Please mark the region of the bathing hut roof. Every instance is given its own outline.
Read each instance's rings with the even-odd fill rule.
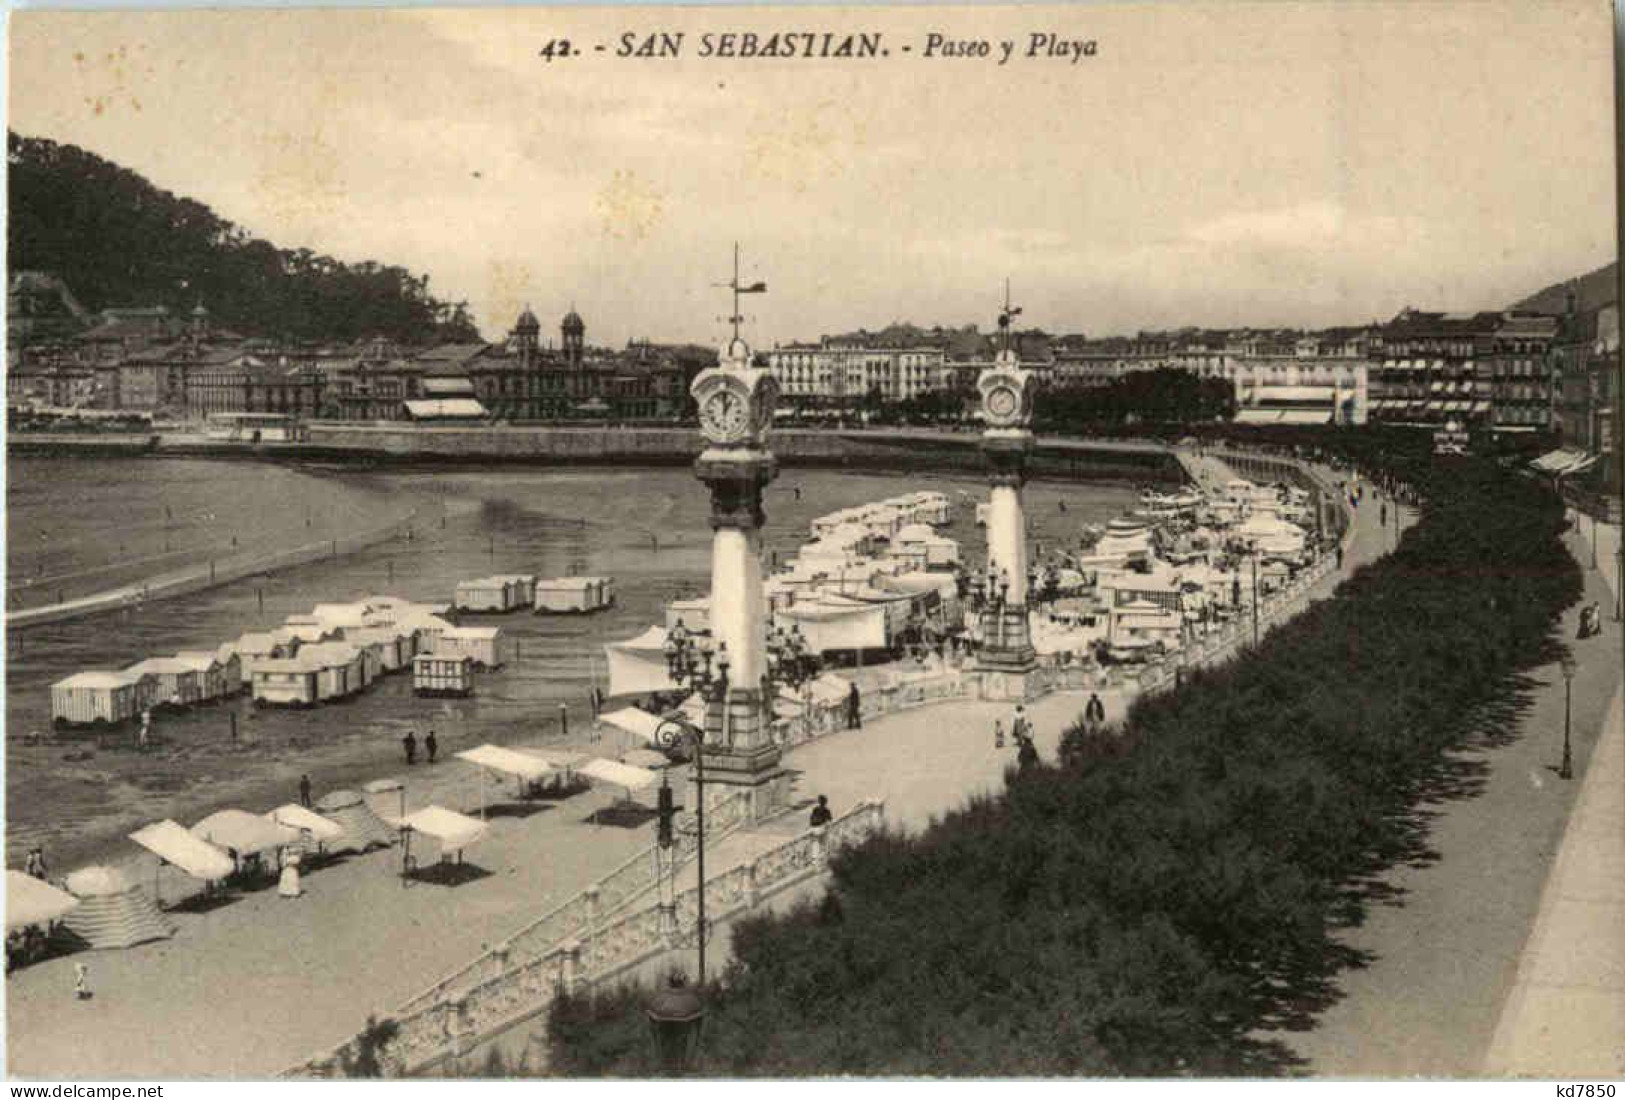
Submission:
[[[128,671],[112,671],[92,670],[74,674],[53,684],[53,688],[112,688],[130,685],[139,682],[140,676]]]
[[[160,657],[147,658],[128,667],[125,671],[133,675],[154,674],[173,674],[194,671],[194,667],[188,663],[175,657]]]

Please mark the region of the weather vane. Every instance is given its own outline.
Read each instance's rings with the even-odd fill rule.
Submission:
[[[1004,304],[997,321],[1003,346],[1002,350],[1009,351],[1012,345],[1012,335],[1011,328],[1013,319],[1022,313],[1021,307],[1011,306],[1010,281],[1007,277],[1005,287]]]
[[[739,299],[741,294],[755,294],[764,293],[768,290],[764,281],[759,281],[746,285],[741,285],[739,271],[739,246],[736,240],[734,247],[733,276],[729,282],[712,284],[717,287],[730,289],[732,293],[732,312],[728,319],[732,326],[732,338],[735,343],[740,339],[740,326],[744,319],[741,311]]]

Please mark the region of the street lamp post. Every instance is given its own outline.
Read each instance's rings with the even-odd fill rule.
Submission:
[[[705,893],[705,773],[705,731],[674,715],[662,719],[654,733],[654,744],[665,750],[685,749],[691,753],[694,766],[697,891],[697,924],[696,931],[698,984],[703,989],[706,978],[706,943],[708,936]],[[712,651],[685,628],[680,619],[669,633],[664,648],[670,674],[673,680],[699,692],[708,704],[726,700],[729,660],[725,643],[719,643],[714,654],[715,672]],[[669,806],[670,795],[661,794],[661,806]],[[669,791],[669,781],[663,774],[662,791]]]
[[[1563,752],[1558,774],[1561,779],[1569,780],[1573,778],[1571,742],[1571,716],[1572,684],[1576,671],[1576,666],[1572,655],[1565,652],[1561,661],[1561,667],[1565,682],[1565,708]]]

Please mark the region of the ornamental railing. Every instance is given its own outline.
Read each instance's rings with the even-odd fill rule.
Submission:
[[[596,923],[658,885],[661,848],[650,845],[572,897],[518,929],[500,943],[408,999],[396,1009],[396,1015],[415,1013],[438,1001],[460,997],[477,984],[548,953],[560,943],[588,932]],[[717,800],[707,811],[707,838],[714,842],[736,831],[748,820],[749,806],[743,791]],[[697,830],[678,828],[674,846],[679,867],[692,858],[697,848]]]
[[[441,997],[389,1016],[397,1031],[381,1055],[387,1075],[398,1076],[424,1071],[548,1010],[561,992],[577,992],[624,977],[628,972],[691,942],[697,923],[699,885],[677,893],[671,906],[662,905],[658,894],[626,907],[583,933],[472,984],[453,997]],[[884,803],[868,799],[823,827],[814,827],[704,882],[708,924],[723,923],[804,882],[826,873],[832,853],[844,846],[861,842],[884,828]],[[285,1077],[339,1077],[360,1048],[358,1036],[284,1072]]]

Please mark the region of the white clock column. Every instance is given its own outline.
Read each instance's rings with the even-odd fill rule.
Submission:
[[[1028,676],[1036,666],[1028,615],[1028,566],[1025,520],[1021,491],[1027,478],[1027,462],[1035,441],[1029,428],[1035,381],[1031,372],[1022,368],[1007,331],[1014,312],[1007,304],[999,320],[1003,344],[992,367],[982,372],[978,380],[986,425],[981,444],[988,463],[990,490],[987,536],[989,572],[986,599],[981,617],[982,645],[978,659],[984,698],[1024,699],[1028,689]]]
[[[701,372],[692,386],[708,446],[695,462],[695,473],[711,490],[713,541],[710,627],[714,640],[725,644],[729,660],[727,692],[708,707],[705,726],[707,803],[743,790],[747,791],[752,818],[761,819],[781,809],[788,796],[788,775],[780,764],[780,751],[772,735],[771,701],[764,696],[766,607],[760,563],[763,489],[777,475],[776,461],[765,445],[777,394],[777,384],[768,371],[752,367],[750,348],[737,336],[721,352],[718,367]]]

